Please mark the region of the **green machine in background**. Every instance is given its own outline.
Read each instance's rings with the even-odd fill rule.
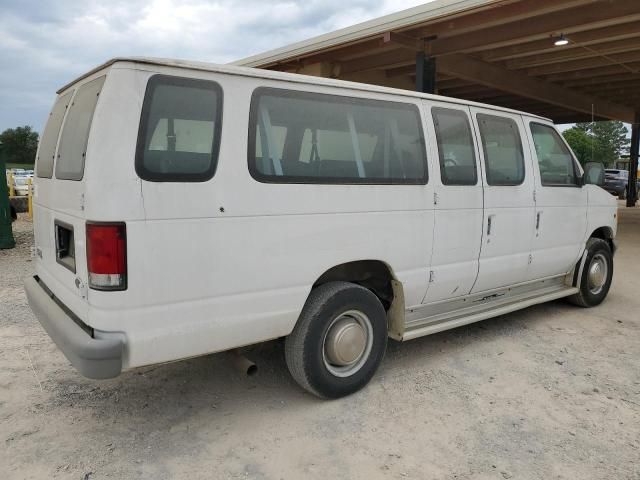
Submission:
[[[15,247],[15,241],[12,230],[12,222],[10,206],[8,195],[7,181],[6,176],[6,165],[3,153],[3,147],[0,141],[0,249],[7,249]]]

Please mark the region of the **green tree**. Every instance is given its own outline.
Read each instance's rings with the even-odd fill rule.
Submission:
[[[619,121],[600,121],[598,122],[588,122],[578,123],[572,128],[564,132],[565,137],[581,163],[592,161],[600,162],[606,165],[610,165],[621,157],[620,156],[628,151],[630,141],[627,135],[627,130],[623,123]]]
[[[33,130],[31,126],[24,126],[13,129],[8,129],[0,134],[0,141],[3,146],[3,151],[4,159],[7,163],[34,164],[39,137],[38,133]]]
[[[569,144],[579,162],[583,165],[591,161],[593,138],[589,133],[576,126],[563,132],[563,136]]]

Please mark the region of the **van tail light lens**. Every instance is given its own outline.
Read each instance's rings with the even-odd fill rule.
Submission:
[[[89,287],[96,290],[125,290],[127,286],[126,236],[126,225],[122,223],[86,223],[86,241],[88,272]]]

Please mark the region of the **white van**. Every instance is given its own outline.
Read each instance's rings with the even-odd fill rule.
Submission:
[[[408,340],[563,297],[585,307],[598,305],[606,297],[612,280],[617,202],[597,185],[590,185],[564,140],[549,120],[510,110],[414,92],[271,71],[168,60],[124,58],[109,61],[60,90],[39,145],[35,184],[35,222],[36,276],[25,282],[29,301],[39,321],[75,367],[88,378],[113,378],[126,369],[228,350],[284,337],[287,364],[294,378],[308,391],[323,397],[338,397],[357,391],[370,380],[384,356],[387,339]]]

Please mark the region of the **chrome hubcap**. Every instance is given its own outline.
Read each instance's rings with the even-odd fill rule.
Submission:
[[[603,289],[606,283],[608,275],[608,264],[604,254],[598,253],[592,258],[588,272],[588,288],[590,292],[595,295],[599,294]]]
[[[334,375],[340,377],[346,377],[352,375],[362,368],[368,357],[372,348],[373,332],[370,320],[364,313],[356,310],[351,310],[341,314],[332,321],[324,338],[323,353],[324,366]]]

